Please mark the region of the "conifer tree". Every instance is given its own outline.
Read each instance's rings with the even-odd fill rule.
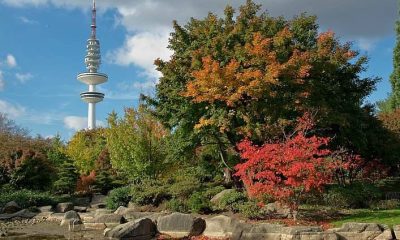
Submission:
[[[73,193],[75,189],[77,181],[79,174],[78,176],[77,170],[74,164],[74,162],[65,155],[64,156],[64,160],[60,167],[58,174],[58,180],[54,182],[53,186],[54,190],[58,193]]]

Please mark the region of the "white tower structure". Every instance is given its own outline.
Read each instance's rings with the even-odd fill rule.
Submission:
[[[97,72],[100,66],[101,62],[100,47],[100,43],[96,36],[96,7],[95,0],[93,0],[92,16],[91,33],[90,37],[87,41],[87,53],[85,57],[85,61],[87,72],[78,74],[77,79],[82,82],[88,85],[88,91],[80,94],[81,98],[84,102],[88,103],[88,129],[94,129],[96,126],[96,103],[101,102],[104,97],[104,93],[96,92],[96,85],[104,83],[108,80],[108,76],[105,74]]]

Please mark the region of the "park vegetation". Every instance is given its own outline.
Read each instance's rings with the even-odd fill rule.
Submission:
[[[95,193],[108,194],[108,207],[116,208],[129,202],[155,210],[166,209],[183,212],[209,213],[215,211],[231,211],[249,218],[264,218],[263,205],[277,201],[289,206],[292,212],[297,212],[302,205],[325,206],[336,208],[400,208],[399,201],[385,202],[385,193],[400,192],[398,177],[400,162],[400,110],[394,93],[390,103],[380,102],[379,112],[364,100],[375,89],[378,77],[361,77],[367,66],[367,57],[356,52],[350,43],[342,43],[333,31],[321,32],[315,16],[301,14],[290,19],[270,16],[251,0],[237,10],[227,5],[223,17],[211,13],[203,19],[192,19],[183,26],[174,21],[168,48],[174,52],[168,61],[156,59],[155,64],[161,75],[153,96],[142,95],[139,106],[126,108],[122,116],[110,112],[107,127],[91,130],[83,130],[74,134],[68,142],[63,142],[59,136],[49,139],[31,136],[4,115],[0,114],[0,204],[6,202],[11,194],[30,195],[34,202],[55,202],[58,196],[80,196]],[[211,198],[226,188],[235,189],[224,196],[218,204],[212,203]],[[398,68],[392,76],[393,89],[398,91]]]

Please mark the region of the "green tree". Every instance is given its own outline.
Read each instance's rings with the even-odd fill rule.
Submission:
[[[75,190],[79,174],[78,173],[73,161],[66,156],[66,155],[62,153],[58,155],[58,160],[62,160],[62,163],[59,165],[57,177],[58,180],[53,183],[53,188],[56,193],[66,193],[70,194],[74,192]]]
[[[83,130],[76,133],[67,144],[66,151],[67,156],[74,161],[74,163],[80,174],[87,174],[95,169],[95,162],[101,152],[105,146],[105,137],[104,135],[105,129],[101,128],[99,128],[92,130]]]
[[[107,148],[109,152],[112,166],[118,171],[125,174],[130,180],[135,181],[148,177],[156,177],[163,168],[163,163],[165,158],[164,147],[165,139],[167,132],[159,122],[141,105],[137,110],[130,108],[125,109],[125,114],[123,118],[119,118],[115,113],[110,114],[108,119],[109,127],[106,131],[107,144]]]
[[[350,49],[351,45],[347,43],[343,44],[330,32],[318,33],[318,27],[315,16],[301,15],[289,20],[280,17],[274,18],[265,13],[258,14],[261,6],[249,0],[241,7],[236,18],[233,8],[228,6],[225,10],[225,15],[222,19],[211,13],[204,19],[192,19],[183,27],[174,22],[169,47],[174,53],[169,61],[156,60],[155,64],[162,75],[156,89],[155,97],[143,97],[148,105],[154,107],[154,115],[167,127],[179,136],[183,147],[193,150],[200,146],[210,145],[217,149],[215,158],[219,158],[225,163],[236,154],[236,144],[245,136],[259,143],[273,139],[282,133],[282,127],[292,127],[291,122],[306,111],[314,111],[318,113],[318,118],[321,128],[331,129],[337,136],[338,143],[358,149],[366,147],[362,131],[352,132],[353,124],[358,123],[359,117],[369,113],[363,106],[364,99],[374,88],[378,78],[361,78],[359,73],[364,72],[367,58]],[[183,144],[190,141],[191,145]]]

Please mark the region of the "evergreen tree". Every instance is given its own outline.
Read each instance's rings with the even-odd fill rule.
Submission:
[[[54,182],[53,186],[54,190],[58,193],[73,193],[75,189],[78,177],[77,169],[76,168],[73,161],[70,159],[64,154],[63,153],[64,159],[64,160],[60,167],[58,175],[58,180]]]

